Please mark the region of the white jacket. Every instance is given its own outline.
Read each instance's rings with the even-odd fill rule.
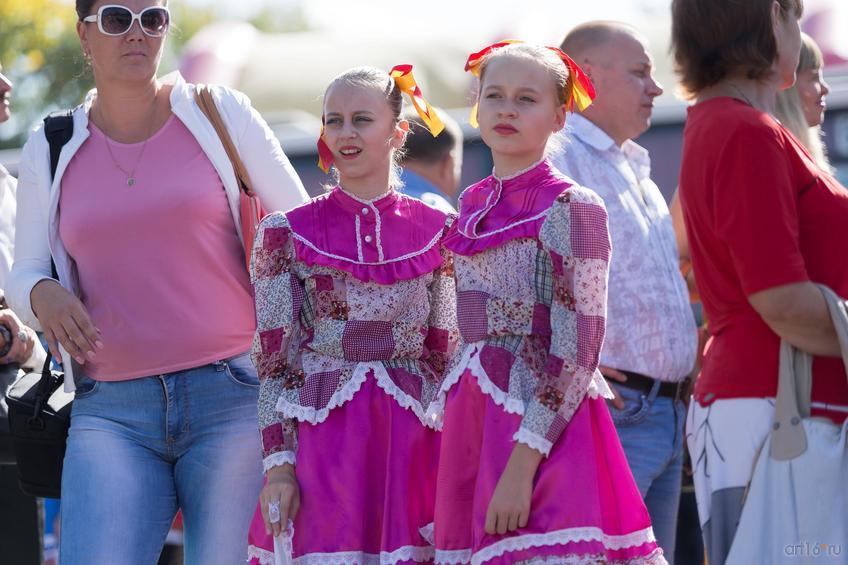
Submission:
[[[15,259],[6,289],[7,301],[25,324],[40,330],[30,302],[30,292],[39,281],[51,277],[51,251],[61,285],[79,296],[78,281],[75,267],[68,255],[59,234],[58,207],[62,177],[70,161],[88,136],[88,112],[94,97],[92,92],[73,113],[74,135],[62,149],[54,181],[50,180],[49,146],[43,131],[43,124],[34,130],[22,151],[17,196]],[[222,87],[212,87],[216,104],[249,175],[254,189],[267,212],[286,211],[306,201],[308,197],[301,182],[270,129],[244,94]],[[194,97],[194,85],[186,83],[177,72],[163,78],[163,82],[174,84],[170,99],[172,111],[194,136],[221,178],[227,194],[232,215],[240,238],[239,191],[234,171],[224,147],[211,124],[196,104]]]

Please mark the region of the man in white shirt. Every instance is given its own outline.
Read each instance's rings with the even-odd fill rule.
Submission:
[[[647,151],[632,141],[649,128],[654,99],[663,91],[652,75],[652,61],[643,38],[633,27],[613,22],[592,22],[573,29],[561,46],[590,76],[598,93],[595,102],[581,114],[569,115],[563,136],[563,148],[552,157],[555,166],[578,183],[596,191],[603,198],[608,212],[613,251],[610,267],[606,337],[601,355],[601,370],[617,391],[611,412],[632,471],[652,519],[655,534],[669,561],[673,561],[682,472],[685,409],[682,400],[685,380],[693,368],[697,349],[696,327],[683,278],[679,272],[677,248],[669,210],[661,192],[650,178],[650,161]]]

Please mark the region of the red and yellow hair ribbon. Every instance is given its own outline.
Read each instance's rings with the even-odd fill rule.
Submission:
[[[445,126],[435,111],[424,98],[421,89],[417,84],[412,73],[412,65],[405,64],[393,67],[389,74],[392,79],[402,93],[407,95],[418,114],[432,135],[436,137],[444,130]],[[334,159],[333,154],[324,139],[324,127],[322,124],[320,135],[317,143],[318,153],[318,166],[324,173],[328,173]]]
[[[324,139],[324,125],[322,124],[319,137],[317,144],[318,154],[318,166],[324,173],[328,173],[331,166],[334,160],[333,154]]]
[[[556,47],[546,47],[550,50],[557,54],[566,66],[569,72],[569,77],[566,86],[566,108],[568,112],[573,112],[575,108],[581,112],[591,105],[596,96],[594,87],[589,77],[576,62],[560,49]]]
[[[572,112],[576,109],[581,112],[590,106],[596,95],[592,82],[579,65],[559,48],[553,47],[545,47],[553,52],[562,60],[569,72],[569,76],[565,88],[566,111]],[[509,39],[494,43],[477,52],[470,55],[466,62],[465,71],[470,73],[479,78],[482,63],[486,56],[495,50],[511,44],[522,43],[522,41]],[[477,116],[477,103],[472,108],[469,120],[472,126],[478,127]]]
[[[470,54],[466,62],[465,69],[466,72],[470,72],[475,76],[479,78],[480,74],[480,67],[483,60],[486,56],[494,50],[515,43],[522,43],[518,40],[507,39],[492,44],[477,52]]]
[[[420,88],[417,84],[412,73],[413,65],[406,64],[394,66],[389,74],[402,93],[406,94],[409,98],[416,111],[431,133],[435,138],[444,130],[445,126],[435,111],[427,102],[424,98]]]

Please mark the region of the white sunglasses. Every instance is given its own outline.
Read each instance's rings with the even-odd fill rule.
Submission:
[[[90,15],[82,19],[83,22],[97,22],[99,31],[105,35],[114,36],[120,36],[126,34],[137,19],[143,33],[151,37],[163,37],[169,28],[170,14],[168,8],[163,6],[153,6],[145,8],[137,14],[125,6],[117,5],[103,5],[98,10],[96,15]]]

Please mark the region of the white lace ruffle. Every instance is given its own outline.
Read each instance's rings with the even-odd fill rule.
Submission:
[[[470,563],[472,553],[470,549],[456,550],[439,550],[437,549],[435,553],[435,565],[464,565]]]
[[[594,399],[601,397],[607,399],[613,399],[614,395],[606,380],[602,375],[599,370],[596,369],[590,381],[587,393],[587,397]]]
[[[508,413],[522,415],[526,412],[523,400],[510,396],[492,383],[481,364],[478,354],[486,342],[477,342],[472,344],[466,344],[460,359],[455,365],[453,369],[444,379],[439,392],[427,411],[427,418],[441,421],[444,411],[446,396],[450,389],[458,382],[465,371],[469,370],[476,379],[481,390]]]
[[[462,352],[458,362],[454,365],[452,370],[446,375],[435,397],[428,407],[426,414],[426,419],[435,423],[439,430],[442,428],[445,404],[447,394],[452,387],[458,382],[467,364],[470,357],[474,352],[475,348],[473,344],[464,344],[460,346]]]
[[[419,527],[419,532],[423,539],[431,545],[435,545],[434,536],[434,523],[432,522],[420,528]]]
[[[283,452],[276,452],[264,458],[263,463],[263,472],[267,473],[271,468],[287,464],[296,465],[296,456],[294,452],[290,451],[285,451]]]
[[[260,565],[275,565],[275,556],[273,552],[257,547],[253,545],[249,545],[247,555],[249,561],[252,559],[257,559]]]
[[[374,368],[375,363],[359,363],[354,369],[350,379],[343,387],[333,393],[327,405],[321,409],[299,405],[286,401],[285,397],[281,395],[277,403],[276,409],[284,418],[292,418],[315,425],[325,421],[331,410],[342,405],[351,400],[366,378],[367,371]]]
[[[667,562],[663,555],[662,550],[658,548],[648,556],[622,560],[608,560],[605,555],[572,555],[556,557],[539,557],[524,561],[519,562],[515,565],[596,565],[599,563],[603,563],[607,565],[667,565]]]
[[[543,456],[548,457],[552,448],[553,443],[523,427],[519,427],[518,431],[513,435],[513,440],[524,444],[531,448],[540,452]]]
[[[391,378],[383,364],[371,364],[369,368],[373,369],[377,385],[387,394],[395,400],[400,406],[413,412],[419,420],[425,427],[429,427],[437,431],[441,431],[441,420],[430,417],[429,410],[424,410],[422,404],[398,387]]]
[[[369,371],[373,371],[377,385],[388,395],[394,399],[401,407],[412,411],[423,425],[437,431],[441,431],[441,418],[430,414],[430,410],[424,410],[423,406],[411,396],[402,390],[394,383],[384,365],[378,362],[360,362],[354,368],[350,380],[340,389],[333,393],[327,405],[321,409],[302,406],[286,401],[283,395],[279,398],[276,409],[280,413],[287,418],[294,418],[300,421],[316,424],[323,422],[328,417],[331,410],[341,406],[352,399],[366,379]]]
[[[403,255],[399,257],[390,259],[381,259],[375,262],[361,261],[342,256],[323,250],[306,238],[292,231],[290,235],[317,253],[336,260],[354,264],[375,266],[388,264],[405,261],[423,254],[431,250],[440,240],[443,234],[443,226],[439,226],[438,232],[434,234],[429,242],[419,249]]]
[[[379,554],[371,554],[358,551],[326,553],[313,553],[301,556],[293,560],[293,565],[394,565],[400,562],[410,561],[421,562],[433,561],[434,551],[432,547],[405,546],[391,552],[384,551]]]
[[[607,549],[618,550],[639,546],[656,541],[652,529],[648,528],[628,534],[616,536],[605,534],[600,528],[594,527],[572,528],[539,534],[528,534],[503,539],[484,548],[472,556],[471,565],[478,565],[509,552],[521,551],[537,547],[560,545],[577,542],[601,542]]]

